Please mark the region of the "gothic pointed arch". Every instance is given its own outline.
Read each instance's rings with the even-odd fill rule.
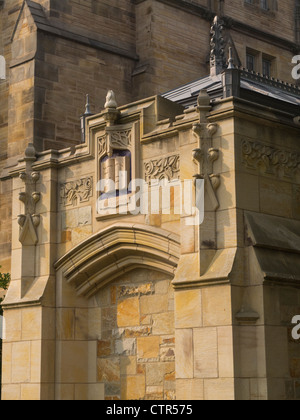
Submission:
[[[56,271],[61,270],[66,281],[74,286],[78,295],[87,297],[88,298],[95,294],[101,288],[121,275],[137,268],[147,267],[173,276],[177,267],[180,255],[180,247],[179,236],[175,234],[165,230],[144,225],[123,223],[111,226],[93,235],[70,251],[55,264]]]

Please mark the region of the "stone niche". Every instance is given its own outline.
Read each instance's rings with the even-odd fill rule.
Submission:
[[[124,124],[105,128],[105,131],[100,131],[96,136],[98,158],[97,163],[97,171],[99,183],[97,185],[98,208],[97,206],[98,219],[114,214],[114,211],[119,212],[123,202],[127,205],[127,199],[131,192],[130,184],[133,179],[139,178],[140,171],[139,164],[139,130],[137,124]],[[123,201],[119,198],[123,195]]]

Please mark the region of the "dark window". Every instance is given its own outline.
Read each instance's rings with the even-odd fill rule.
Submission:
[[[269,10],[268,0],[260,0],[261,8],[264,10]]]
[[[255,67],[255,59],[254,55],[247,53],[246,60],[246,66],[249,71],[254,71]]]
[[[270,77],[271,75],[271,61],[266,59],[263,59],[262,62],[262,72],[264,76],[266,76]]]

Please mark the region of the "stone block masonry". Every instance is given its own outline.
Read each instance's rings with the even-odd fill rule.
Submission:
[[[97,345],[97,381],[105,386],[105,400],[120,399],[132,400],[139,399],[149,399],[164,400],[175,399],[175,331],[173,306],[174,294],[170,279],[158,273],[141,269],[137,269],[99,292],[99,296],[110,296],[104,303],[101,299],[100,307],[102,314],[102,333]]]

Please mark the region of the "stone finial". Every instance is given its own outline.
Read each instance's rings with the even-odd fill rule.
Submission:
[[[91,116],[92,114],[90,109],[90,105],[89,94],[88,95],[87,93],[86,98],[85,112],[84,114],[85,118],[87,116]]]
[[[118,105],[117,104],[115,94],[112,90],[109,90],[106,97],[106,101],[105,106],[104,104],[105,109],[116,109]]]
[[[210,98],[208,94],[206,89],[201,89],[203,90],[200,90],[197,100],[198,107],[209,107],[210,105]]]
[[[86,94],[86,99],[85,110],[84,114],[82,114],[80,118],[81,126],[81,142],[84,143],[86,139],[86,119],[94,114],[91,112],[90,105],[89,94]]]
[[[234,65],[233,52],[232,47],[229,47],[229,54],[228,65],[227,69],[222,72],[223,97],[225,98],[232,97],[232,96],[239,97],[240,95],[240,72],[238,68]]]
[[[224,49],[224,40],[223,36],[224,24],[222,20],[219,16],[215,16],[213,23],[211,27],[211,37],[210,46],[211,50],[210,55],[210,76],[215,76],[221,73],[226,67],[226,59]]]
[[[24,157],[24,161],[35,161],[36,159],[36,151],[34,146],[33,143],[29,143],[26,149],[25,150]]]
[[[117,109],[117,104],[115,94],[112,90],[109,90],[106,97],[106,101],[104,106],[105,108],[104,112],[102,114],[104,118],[107,122],[109,127],[110,126],[114,125],[120,116],[120,112]]]
[[[235,68],[234,63],[233,55],[232,51],[232,47],[229,47],[229,54],[228,65],[228,69],[231,70]]]

